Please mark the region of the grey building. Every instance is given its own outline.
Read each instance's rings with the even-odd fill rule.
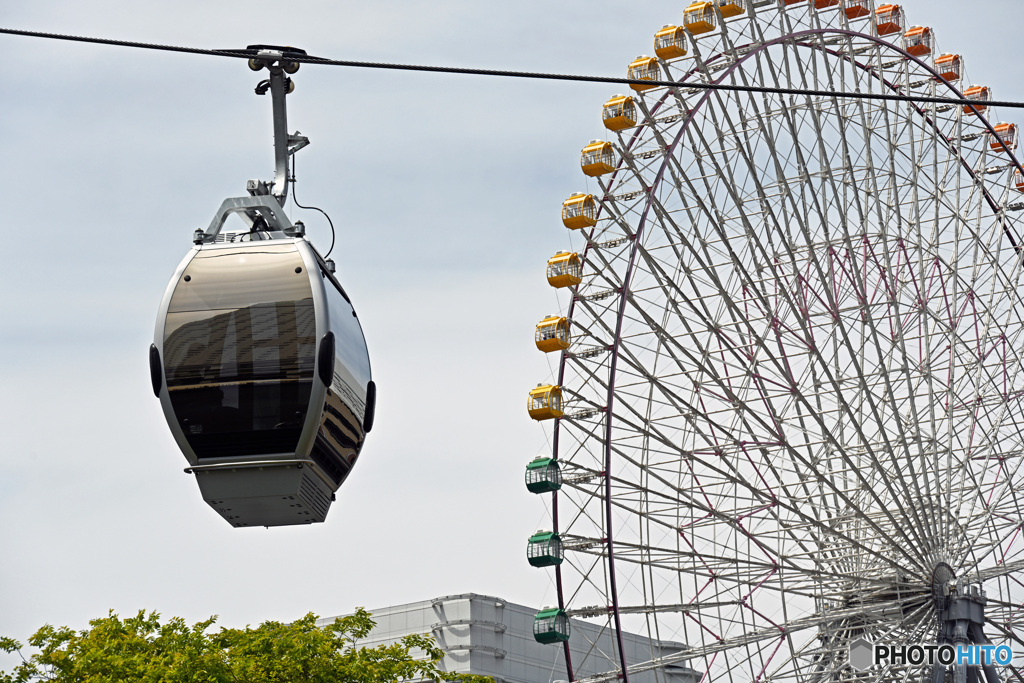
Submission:
[[[550,683],[567,680],[562,645],[542,645],[533,638],[533,624],[537,609],[511,603],[500,598],[469,593],[407,604],[369,610],[377,626],[360,646],[375,646],[395,642],[405,635],[428,633],[435,638],[445,653],[442,668],[447,671],[493,676],[497,683]],[[612,666],[602,657],[593,656],[594,651],[614,653],[613,633],[589,623],[573,619],[571,625],[570,650],[577,679],[608,671]],[[646,662],[659,655],[679,652],[684,647],[678,643],[652,643],[647,637],[623,632],[628,662]],[[629,676],[636,683],[698,683],[701,674],[676,664],[670,668]],[[332,623],[332,617],[320,620],[320,624]]]

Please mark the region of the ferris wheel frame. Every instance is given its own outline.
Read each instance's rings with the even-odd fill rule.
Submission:
[[[574,416],[570,413],[555,422],[552,447],[554,457],[559,458],[562,421],[603,415],[603,471],[596,474],[603,479],[603,547],[608,584],[608,605],[594,607],[595,614],[604,609],[610,617],[617,643],[618,670],[612,674],[588,678],[593,681],[617,677],[627,680],[631,669],[626,663],[621,615],[627,606],[620,604],[615,565],[616,549],[612,481],[611,474],[614,462],[613,441],[616,405],[615,380],[630,289],[652,203],[649,198],[634,233],[627,238],[632,244],[620,287],[610,295],[618,297],[614,334],[607,350],[610,356],[606,396],[603,405],[590,404]],[[713,83],[722,83],[757,53],[788,43],[823,52],[852,63],[894,93],[900,92],[899,85],[888,81],[869,65],[863,65],[841,50],[828,50],[824,42],[832,37],[873,43],[878,50],[891,52],[914,68],[929,74],[934,81],[958,97],[963,97],[959,88],[943,79],[932,65],[878,36],[846,28],[832,27],[810,29],[787,34],[762,43],[736,58]],[[1014,250],[1020,252],[1021,236],[1006,216],[1006,202],[997,201],[961,149],[956,149],[956,159],[965,172],[974,179],[986,205],[997,215],[999,225]],[[718,91],[705,91],[685,115],[686,120],[664,151],[664,161],[653,181],[642,190],[652,197],[656,187],[662,182],[673,153],[701,108],[722,94]],[[1013,168],[1024,174],[1024,168],[988,119],[982,106],[969,105],[980,126],[997,139]],[[646,127],[656,128],[654,118],[642,97],[639,102],[643,117],[624,149],[629,150]],[[555,578],[559,609],[568,609],[562,566],[555,566]],[[598,178],[603,195],[598,201],[602,212],[616,201],[609,193],[612,182],[604,183]],[[917,114],[933,127],[935,134],[953,144],[940,130],[939,122],[928,118],[926,107],[916,106]],[[552,522],[555,532],[559,530],[559,491],[552,497]],[[557,384],[563,385],[569,355],[564,353],[559,366]],[[567,672],[574,679],[573,666],[568,641],[563,646]],[[567,316],[572,321],[580,296],[574,293]],[[614,174],[630,171],[621,159]],[[673,96],[670,88],[659,99],[659,104]],[[720,55],[701,61],[705,67]],[[696,68],[678,80],[698,74]],[[652,663],[645,668],[656,668]]]

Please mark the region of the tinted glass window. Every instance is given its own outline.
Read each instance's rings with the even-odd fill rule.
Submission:
[[[177,420],[198,457],[263,454],[294,451],[306,417],[313,376],[315,351],[315,312],[307,273],[294,271],[302,265],[301,257],[290,244],[282,247],[260,247],[256,251],[213,250],[200,253],[190,264],[174,292],[165,325],[164,356],[168,390]]]

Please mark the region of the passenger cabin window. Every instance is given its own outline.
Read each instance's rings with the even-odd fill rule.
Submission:
[[[199,458],[294,452],[305,421],[314,373],[315,355],[315,314],[310,283],[300,255],[292,245],[268,245],[258,250],[206,249],[195,256],[184,272],[190,280],[180,280],[172,296],[165,325],[164,358],[170,402],[186,438]]]

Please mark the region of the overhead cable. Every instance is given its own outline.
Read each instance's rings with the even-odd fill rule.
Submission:
[[[632,85],[659,86],[678,88],[838,98],[845,99],[880,100],[933,104],[948,104],[981,108],[990,107],[1024,108],[1024,102],[1006,101],[989,101],[983,102],[954,97],[942,97],[893,93],[873,93],[700,82],[633,79],[626,78],[489,69],[328,59],[297,53],[284,52],[283,56],[290,61],[310,64],[368,69],[378,69],[528,79]],[[59,34],[4,28],[0,27],[0,34],[69,41],[131,48],[233,58],[250,59],[259,55],[258,49],[209,49]]]

